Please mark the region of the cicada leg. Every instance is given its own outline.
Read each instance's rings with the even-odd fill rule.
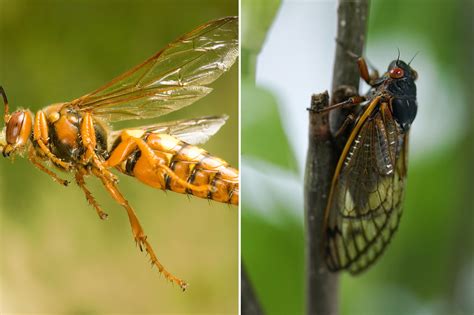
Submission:
[[[379,78],[379,74],[377,70],[373,67],[371,67],[372,71],[373,72],[369,72],[368,65],[367,61],[362,57],[357,58],[357,63],[359,70],[359,72],[361,77],[365,82],[371,86],[373,86],[375,81]]]
[[[29,148],[29,153],[28,158],[33,165],[41,171],[45,172],[47,174],[56,182],[64,186],[68,186],[69,183],[70,182],[61,178],[55,173],[44,166],[38,158],[33,147]]]
[[[65,170],[69,170],[72,166],[71,164],[63,161],[59,158],[53,154],[47,146],[48,141],[49,137],[48,132],[48,124],[45,115],[41,110],[35,115],[35,119],[33,131],[33,136],[34,142],[38,144],[40,152],[41,152],[56,165],[64,169]]]
[[[91,113],[85,113],[81,125],[81,131],[82,143],[86,150],[84,157],[85,162],[92,160],[97,169],[105,176],[110,180],[114,182],[118,181],[115,175],[113,174],[105,168],[104,163],[97,155],[95,151],[95,148],[97,144],[93,121]]]
[[[103,211],[93,196],[91,192],[87,189],[86,184],[84,179],[84,175],[86,175],[85,171],[81,168],[75,173],[75,177],[77,185],[82,189],[86,196],[86,198],[90,205],[92,205],[95,209],[100,219],[105,220],[108,216],[108,214]]]
[[[136,243],[142,252],[143,250],[143,246],[150,257],[152,265],[156,265],[160,273],[164,275],[166,279],[180,286],[184,291],[188,284],[175,276],[165,269],[158,259],[152,247],[148,241],[143,229],[133,209],[117,188],[114,182],[111,181],[98,170],[93,168],[92,170],[95,175],[100,178],[103,184],[112,197],[127,211],[133,235]]]
[[[364,58],[356,54],[347,48],[347,47],[343,42],[336,38],[336,43],[342,47],[347,55],[352,58],[357,62],[358,67],[361,78],[364,79],[365,82],[371,86],[373,86],[374,82],[380,77],[379,74],[378,70],[373,66]],[[372,71],[373,72],[369,72],[369,65]]]
[[[336,138],[343,134],[350,125],[354,122],[356,118],[354,114],[353,113],[349,113],[339,128],[334,134],[334,138],[335,136]]]
[[[326,107],[322,109],[312,109],[308,108],[308,110],[313,111],[320,113],[332,110],[338,108],[348,108],[356,106],[360,104],[365,101],[366,101],[366,97],[362,96],[354,96],[349,98],[345,101]]]

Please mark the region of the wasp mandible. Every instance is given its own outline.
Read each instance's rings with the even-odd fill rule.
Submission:
[[[416,86],[417,72],[410,67],[411,60],[408,64],[398,58],[390,63],[386,72],[380,78],[376,72],[369,74],[368,65],[362,57],[357,62],[361,77],[372,87],[365,96],[354,96],[343,102],[328,107],[322,111],[345,108],[351,111],[334,135],[336,137],[347,136],[333,176],[327,205],[325,210],[323,227],[326,263],[330,270],[336,271],[345,269],[354,274],[361,272],[370,266],[383,252],[397,229],[402,213],[402,205],[406,183],[408,143],[409,130],[417,112]]]
[[[46,173],[55,181],[65,186],[69,183],[46,166],[45,162],[62,171],[73,173],[77,184],[83,191],[87,200],[95,209],[102,220],[107,216],[86,186],[85,177],[91,175],[98,177],[108,192],[127,212],[135,242],[150,255],[151,261],[168,280],[177,284],[184,290],[187,284],[166,270],[156,256],[133,209],[118,189],[118,179],[110,170],[115,169],[155,188],[187,194],[235,205],[239,203],[239,172],[221,159],[213,156],[195,145],[205,142],[225,123],[227,116],[217,116],[163,123],[124,130],[112,131],[108,122],[157,117],[189,105],[210,93],[212,89],[206,86],[215,80],[232,66],[238,56],[238,17],[225,17],[205,24],[179,38],[141,64],[94,91],[72,101],[50,105],[34,114],[26,109],[20,109],[10,114],[6,92],[0,88],[5,108],[4,118],[6,126],[0,136],[0,148],[5,158],[27,152],[29,160],[40,170]]]

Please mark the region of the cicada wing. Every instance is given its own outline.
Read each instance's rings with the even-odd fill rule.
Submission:
[[[146,126],[139,127],[133,129],[138,129],[146,131],[148,133],[153,133],[168,134],[176,138],[189,144],[196,145],[204,143],[223,126],[228,118],[227,114],[219,116],[209,116],[192,119],[167,122]],[[109,143],[114,143],[115,139],[122,134],[123,130],[112,131],[110,135]]]
[[[404,195],[406,172],[406,160],[408,135],[403,133],[394,120],[386,104],[380,104],[379,108],[374,110],[370,117],[361,123],[361,127],[346,145],[349,149],[338,161],[341,166],[333,181],[327,210],[326,235],[326,259],[329,269],[334,271],[346,269],[353,273],[361,272],[369,266],[381,255],[397,229],[402,212],[402,203]]]
[[[238,56],[238,17],[227,17],[209,22],[184,35],[173,42],[143,63],[125,73],[93,92],[64,105],[71,106],[81,111],[90,111],[95,115],[110,121],[115,121],[156,117],[174,111],[191,104],[209,93],[212,89],[204,86],[211,83],[230,68]]]

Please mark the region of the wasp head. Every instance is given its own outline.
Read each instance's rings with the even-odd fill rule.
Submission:
[[[30,111],[26,110],[17,110],[10,115],[6,116],[6,126],[2,132],[2,135],[0,139],[0,147],[2,147],[2,153],[4,157],[8,157],[17,151],[24,149],[31,135],[33,126],[33,115]]]

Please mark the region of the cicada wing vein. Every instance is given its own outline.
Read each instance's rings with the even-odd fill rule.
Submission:
[[[211,83],[230,68],[238,56],[238,17],[226,17],[205,24],[179,38],[141,64],[116,78],[93,92],[63,105],[69,107],[73,107],[79,110],[92,112],[96,116],[111,121],[116,121],[157,117],[189,105],[206,95],[212,90],[204,86]]]
[[[408,134],[403,134],[393,119],[386,103],[381,103],[375,98],[362,115],[351,134],[338,163],[332,184],[325,219],[325,249],[326,261],[329,269],[335,271],[345,269],[354,274],[361,272],[373,263],[383,252],[397,228],[402,212],[402,204],[405,186],[406,172],[406,162]]]

